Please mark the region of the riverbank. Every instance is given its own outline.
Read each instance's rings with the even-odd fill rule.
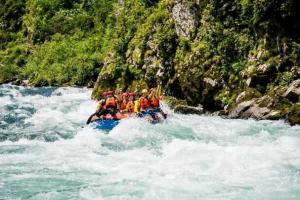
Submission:
[[[174,97],[167,97],[166,102],[177,112],[185,114],[202,114],[206,112],[212,113],[213,115],[217,115],[233,119],[239,118],[244,119],[253,118],[257,120],[276,120],[283,119],[292,125],[300,124],[300,79],[294,81],[287,87],[279,87],[275,89],[273,95],[259,95],[253,92],[254,89],[246,91],[244,91],[237,96],[233,104],[225,106],[224,109],[215,111],[208,108],[204,107],[200,103],[197,107],[189,106],[186,100],[179,100]]]

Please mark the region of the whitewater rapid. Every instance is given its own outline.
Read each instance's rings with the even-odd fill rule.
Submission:
[[[300,199],[300,126],[292,127],[280,121],[228,120],[219,117],[175,114],[165,107],[170,117],[162,124],[152,125],[140,119],[123,120],[116,128],[109,132],[101,131],[85,125],[86,120],[96,107],[96,103],[90,100],[91,90],[83,88],[27,88],[8,85],[1,85],[0,90],[0,199],[109,199],[147,200],[224,199],[296,199]]]

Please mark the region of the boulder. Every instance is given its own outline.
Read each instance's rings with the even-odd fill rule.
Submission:
[[[177,105],[176,107],[175,105],[174,112],[184,114],[199,114],[197,115],[203,114],[204,110],[203,112],[203,108],[200,104],[198,107],[189,106],[185,105]]]
[[[300,97],[300,79],[293,81],[288,87],[288,89],[286,91],[283,95],[283,97],[284,97],[295,103],[295,102],[299,101]]]
[[[259,98],[255,98],[251,100],[247,101],[244,101],[238,104],[234,109],[229,112],[229,118],[246,118],[265,119],[267,115],[269,119],[273,117],[272,116],[276,117],[274,116],[278,113],[272,113],[272,115],[269,113],[274,110],[271,109],[272,106],[274,101],[273,98],[267,95],[264,96]]]
[[[256,104],[255,104],[252,106],[244,112],[242,114],[241,112],[241,117],[244,118],[249,118],[260,119],[264,119],[264,116],[268,114],[270,111],[271,110],[266,107],[260,107]]]
[[[271,107],[273,105],[274,101],[274,100],[271,96],[267,95],[266,95],[264,96],[263,96],[257,99],[255,102],[259,107]]]
[[[231,118],[237,118],[241,117],[241,114],[248,109],[254,104],[255,100],[256,99],[251,99],[253,100],[245,101],[237,105],[234,109],[230,111],[228,117]]]

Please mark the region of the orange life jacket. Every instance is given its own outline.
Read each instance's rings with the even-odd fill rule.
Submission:
[[[110,108],[116,108],[117,106],[116,101],[114,97],[108,97],[105,102],[105,109]]]
[[[141,97],[139,100],[140,108],[145,109],[150,107],[150,104],[148,99],[144,97]]]
[[[129,101],[127,105],[128,107],[128,112],[132,112],[130,113],[134,112],[134,101]]]
[[[120,103],[120,110],[125,110],[126,108],[127,102],[128,101],[124,100]]]
[[[154,97],[152,98],[150,103],[152,107],[157,108],[159,107],[159,100],[156,98]]]

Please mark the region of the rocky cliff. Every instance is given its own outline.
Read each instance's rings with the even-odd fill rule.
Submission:
[[[126,66],[119,76],[115,77],[118,64],[114,63],[117,58],[118,53],[113,49],[107,57],[104,66],[99,75],[96,83],[94,92],[95,96],[102,90],[108,89],[114,82],[116,87],[135,89],[142,87],[152,87],[162,83],[167,94],[178,98],[185,99],[191,106],[200,104],[208,111],[223,111],[219,113],[225,114],[232,118],[240,118],[273,119],[287,118],[292,124],[299,123],[299,102],[300,60],[299,31],[300,25],[299,21],[300,17],[296,10],[300,7],[297,1],[204,1],[191,1],[175,0],[173,1],[160,1],[148,16],[143,20],[121,55],[123,59],[122,67]],[[106,79],[112,76],[113,79]]]

